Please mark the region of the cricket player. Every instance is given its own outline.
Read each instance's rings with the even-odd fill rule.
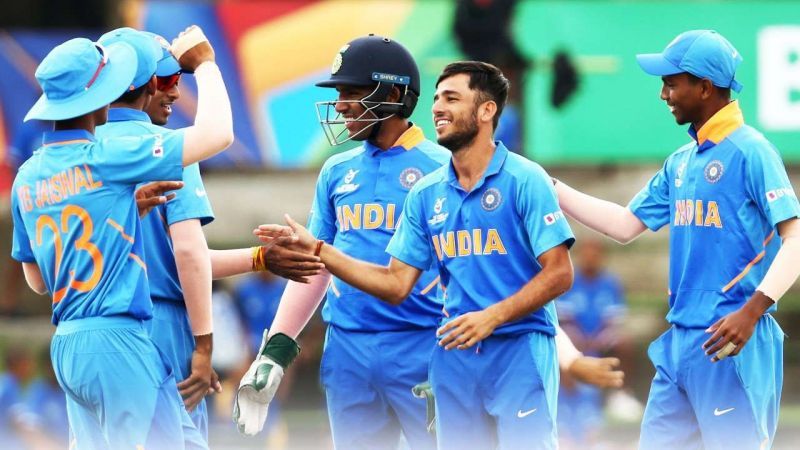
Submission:
[[[318,239],[370,262],[383,265],[390,260],[385,248],[397,228],[406,194],[423,176],[441,167],[448,160],[448,151],[425,138],[421,129],[409,121],[420,92],[420,79],[417,66],[411,54],[396,40],[370,35],[353,40],[343,46],[335,56],[330,78],[316,85],[337,90],[338,100],[319,104],[321,123],[332,146],[352,140],[363,142],[361,146],[331,157],[325,164],[319,176],[309,223],[310,230]],[[426,267],[405,303],[399,306],[387,304],[327,273],[316,277],[306,286],[291,281],[284,293],[265,352],[271,355],[275,348],[292,348],[291,358],[299,351],[294,340],[328,291],[327,301],[322,313],[328,328],[321,370],[321,380],[325,389],[334,445],[341,449],[392,449],[397,447],[402,432],[412,449],[435,449],[435,438],[426,431],[426,404],[412,396],[412,387],[425,381],[442,304],[438,273]],[[264,423],[248,424],[249,410],[242,411],[241,395],[233,418],[245,434],[259,432]]]
[[[430,357],[429,377],[436,399],[438,448],[442,449],[503,448],[557,448],[555,421],[558,372],[555,346],[556,318],[552,299],[569,289],[573,278],[568,248],[575,240],[558,205],[551,180],[542,168],[491,140],[508,93],[509,83],[496,66],[470,61],[449,64],[438,79],[433,112],[439,144],[451,150],[451,162],[421,179],[406,196],[403,217],[386,250],[391,257],[388,266],[357,260],[312,234],[286,216],[299,238],[299,246],[320,255],[329,272],[348,284],[394,305],[401,305],[426,270],[435,264],[446,290],[441,325],[437,332],[438,342],[431,356],[426,349],[416,349]],[[264,225],[256,233],[268,239],[272,226]],[[404,363],[414,352],[405,354],[398,360]]]
[[[199,164],[194,164],[183,169],[184,187],[174,193],[176,198],[157,207],[142,219],[145,254],[144,261],[149,268],[148,279],[153,306],[153,318],[147,322],[148,331],[157,346],[170,362],[187,409],[204,439],[200,446],[207,445],[208,416],[204,397],[208,391],[220,390],[218,378],[211,365],[212,354],[211,281],[215,274],[229,275],[267,269],[266,264],[258,265],[258,257],[268,254],[271,260],[275,254],[261,247],[210,252],[201,227],[215,219],[200,175]],[[178,81],[182,70],[169,50],[167,41],[157,35],[128,28],[121,28],[102,35],[99,43],[125,42],[136,49],[139,75],[134,81],[135,90],[128,92],[111,104],[108,123],[97,129],[97,137],[102,138],[179,133],[154,124],[144,111],[153,102],[160,103],[156,93],[166,91],[172,103],[179,98]],[[171,109],[156,108],[156,120],[165,123]],[[297,254],[301,260],[314,260],[313,255]]]
[[[35,73],[44,93],[25,118],[53,121],[55,130],[44,134],[43,146],[21,167],[12,190],[14,230],[12,256],[22,262],[27,282],[36,293],[52,295],[53,323],[58,326],[50,349],[57,377],[67,396],[67,407],[75,448],[184,448],[184,432],[191,433],[194,427],[183,428],[185,413],[171,368],[148,336],[144,322],[152,316],[140,224],[133,191],[138,183],[155,180],[181,180],[183,168],[224,150],[233,139],[229,99],[211,47],[199,27],[191,27],[174,41],[172,48],[182,67],[195,73],[200,93],[195,125],[171,134],[142,134],[132,137],[97,140],[94,129],[107,121],[109,104],[125,92],[135,90],[140,73],[135,49],[122,41],[105,46],[80,37],[59,45],[46,56]]]
[[[678,124],[688,124],[691,141],[673,153],[645,187],[624,207],[583,194],[558,181],[556,186],[562,208],[579,222],[624,244],[646,231],[670,225],[669,330],[650,345],[649,355],[656,369],[642,423],[640,449],[704,448],[709,449],[763,449],[771,447],[777,424],[783,372],[783,332],[769,313],[800,273],[800,207],[776,148],[757,131],[744,123],[738,101],[731,101],[731,92],[743,88],[734,75],[743,58],[728,40],[712,30],[695,30],[680,34],[661,53],[636,56],[643,71],[662,78],[661,96]]]

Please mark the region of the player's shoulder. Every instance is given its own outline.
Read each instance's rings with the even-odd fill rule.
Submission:
[[[761,152],[772,152],[779,153],[776,147],[760,132],[754,128],[745,124],[731,133],[726,139],[732,145],[747,159]]]
[[[322,169],[322,173],[326,173],[336,169],[336,168],[353,161],[355,159],[364,154],[365,150],[363,146],[358,146],[358,147],[335,154],[328,158],[323,165]]]
[[[445,164],[429,173],[422,178],[413,186],[409,192],[409,195],[419,195],[425,191],[442,183],[446,183],[449,175],[450,166],[449,164]]]
[[[424,139],[414,148],[433,162],[439,165],[443,165],[449,161],[452,153],[438,144],[426,139]]]
[[[515,179],[519,181],[532,180],[549,180],[550,176],[544,168],[538,163],[518,154],[509,151],[503,166],[503,171],[507,173]]]

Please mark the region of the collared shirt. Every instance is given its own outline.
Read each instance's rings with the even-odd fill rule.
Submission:
[[[141,228],[134,197],[136,183],[158,180],[180,180],[182,172],[183,133],[172,135],[146,135],[97,141],[93,135],[83,130],[66,130],[44,133],[44,143],[19,170],[13,186],[12,213],[14,224],[12,256],[20,262],[35,262],[41,271],[44,282],[53,299],[53,322],[91,317],[126,314],[141,319],[149,318],[153,312],[147,284]]]
[[[392,147],[384,151],[366,141],[363,146],[331,157],[324,165],[318,179],[314,203],[309,221],[309,230],[318,238],[359,259],[382,265],[388,264],[390,257],[385,250],[398,225],[406,196],[411,188],[427,174],[441,167],[449,159],[449,151],[425,139],[421,129],[412,125]],[[437,272],[428,265],[408,298],[400,306],[392,306],[353,287],[336,278],[332,281],[322,315],[325,321],[341,328],[357,331],[388,331],[436,327],[441,315],[441,293]]]
[[[757,131],[745,124],[738,103],[734,101],[719,111],[699,130],[689,129],[693,141],[679,149],[668,158],[661,169],[629,204],[630,210],[649,228],[655,231],[667,224],[671,225],[670,239],[669,322],[684,327],[708,327],[724,316],[738,309],[747,301],[763,278],[781,245],[775,226],[782,221],[800,216],[800,206],[776,148]]]
[[[151,295],[153,299],[183,302],[183,293],[177,271],[172,240],[169,233],[169,226],[185,220],[198,219],[203,226],[214,220],[214,215],[200,174],[199,165],[195,163],[183,169],[184,188],[171,192],[177,196],[165,204],[156,206],[142,221],[145,252],[145,262],[148,267],[148,278]],[[107,124],[100,127],[96,131],[98,138],[102,139],[115,137],[134,136],[145,134],[182,134],[182,132],[168,129],[151,123],[149,116],[143,111],[126,108],[110,108]]]
[[[387,250],[395,258],[420,269],[425,269],[435,261],[446,289],[445,315],[452,317],[486,308],[505,299],[518,291],[543,269],[536,258],[560,244],[572,245],[574,237],[559,206],[550,177],[538,164],[510,152],[498,141],[494,154],[481,180],[468,193],[459,183],[452,162],[426,177],[412,189],[406,200],[403,219]],[[519,334],[536,330],[553,336],[557,322],[553,301],[517,321],[502,325],[494,331],[494,335]]]

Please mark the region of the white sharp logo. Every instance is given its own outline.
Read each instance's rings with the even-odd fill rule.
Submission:
[[[537,408],[532,409],[527,411],[518,410],[517,415],[518,418],[523,418],[536,412],[537,410]]]
[[[720,410],[717,408],[715,408],[714,413],[715,416],[720,416],[728,413],[734,410],[735,409],[733,406],[732,408],[724,409],[725,410]]]

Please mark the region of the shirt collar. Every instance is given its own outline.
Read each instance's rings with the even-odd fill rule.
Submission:
[[[410,127],[405,131],[389,149],[383,150],[368,141],[366,141],[364,145],[372,156],[382,153],[388,155],[410,150],[418,146],[425,138],[422,129],[412,123]]]
[[[496,146],[493,155],[487,168],[482,177],[478,182],[473,189],[473,191],[481,187],[487,178],[500,172],[508,154],[508,150],[501,141],[495,141]],[[451,185],[459,189],[463,189],[459,183],[452,161],[452,156],[448,169],[448,179]]]
[[[150,118],[144,111],[123,107],[109,108],[108,119],[109,122],[129,121],[138,121],[151,122]]]
[[[96,140],[95,136],[86,130],[80,129],[75,129],[71,130],[58,130],[45,132],[43,135],[43,145],[47,146],[64,145],[76,143],[84,143],[95,142]]]
[[[694,126],[690,126],[688,132],[692,138],[696,141],[700,150],[704,150],[720,143],[734,131],[743,125],[744,121],[742,112],[737,101],[732,101],[713,115],[698,131],[695,131]]]

